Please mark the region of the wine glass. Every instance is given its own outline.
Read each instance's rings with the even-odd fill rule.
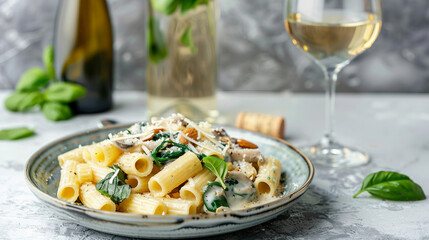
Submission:
[[[293,44],[309,54],[322,69],[325,75],[326,91],[326,133],[320,142],[314,145],[301,148],[304,153],[317,164],[335,167],[348,167],[362,165],[369,162],[370,157],[367,153],[351,147],[344,146],[336,141],[333,135],[333,123],[335,96],[335,89],[338,73],[356,56],[370,47],[376,39],[381,29],[381,0],[285,0],[284,19],[286,29],[292,40]]]

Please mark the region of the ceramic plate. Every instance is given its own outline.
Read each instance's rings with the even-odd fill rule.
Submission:
[[[130,125],[118,125],[94,130],[63,138],[46,145],[34,154],[26,164],[26,178],[31,191],[43,202],[52,208],[60,215],[76,223],[91,229],[122,236],[150,238],[184,238],[208,236],[226,233],[243,229],[262,223],[274,218],[283,212],[308,189],[314,174],[314,167],[310,160],[294,147],[285,141],[239,129],[226,127],[228,134],[233,137],[246,139],[258,145],[264,156],[272,156],[278,158],[282,164],[282,171],[286,174],[284,190],[280,198],[272,202],[247,209],[214,215],[160,216],[101,211],[88,208],[65,202],[56,198],[56,193],[60,177],[60,167],[57,160],[58,155],[81,145],[87,145],[107,138],[108,133],[120,131],[125,129]]]

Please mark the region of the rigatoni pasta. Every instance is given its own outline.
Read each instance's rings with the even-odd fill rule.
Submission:
[[[97,164],[93,163],[90,162],[89,164],[91,167],[93,175],[93,180],[94,182],[98,182],[102,180],[108,174],[114,171],[111,168],[107,167],[98,166]]]
[[[116,206],[114,202],[108,197],[104,195],[97,191],[95,185],[92,183],[85,183],[81,185],[80,190],[79,198],[82,203],[84,205],[94,209],[109,211],[114,211],[116,210]]]
[[[92,162],[104,167],[110,166],[119,156],[122,152],[119,148],[115,147],[111,141],[106,140],[101,142],[90,145],[83,149],[83,157],[86,162]]]
[[[59,165],[62,166],[63,166],[64,162],[70,160],[76,161],[77,162],[84,163],[85,161],[83,155],[84,149],[85,151],[84,147],[79,147],[77,148],[62,154],[58,156]]]
[[[274,195],[276,191],[279,184],[281,172],[281,165],[280,161],[274,158],[270,157],[271,158],[267,158],[265,162],[261,165],[260,165],[258,174],[254,183],[256,188],[259,193],[267,193],[271,195]]]
[[[78,164],[76,168],[76,172],[80,183],[92,182],[93,180],[93,173],[92,169],[90,165],[86,163],[80,163],[82,164]]]
[[[131,186],[131,191],[134,193],[140,193],[149,192],[149,188],[148,183],[150,179],[151,176],[144,177],[140,177],[133,175],[128,175],[127,181],[125,182]]]
[[[196,214],[197,212],[197,207],[194,202],[180,199],[170,198],[159,198],[159,200],[163,202],[167,207],[168,211],[168,214],[173,215],[185,215]]]
[[[185,200],[188,200],[194,202],[196,206],[200,206],[202,203],[202,194],[204,186],[205,186],[210,182],[215,180],[216,176],[209,170],[205,168],[201,171],[195,176],[189,179],[187,183],[180,189],[180,197]]]
[[[151,158],[144,154],[135,152],[131,153],[125,152],[116,160],[118,164],[118,165],[124,172],[128,174],[132,174],[140,177],[144,177],[148,175],[152,172],[153,165],[153,161]]]
[[[76,171],[78,163],[78,162],[71,160],[64,162],[61,172],[61,176],[57,193],[58,198],[60,199],[71,203],[76,201],[79,195],[79,183]]]
[[[153,119],[149,122],[136,123],[125,131],[109,135],[108,139],[74,149],[57,157],[62,168],[57,197],[68,202],[75,202],[78,198],[84,206],[99,210],[116,211],[127,213],[158,215],[185,215],[201,213],[217,213],[250,207],[277,197],[280,183],[281,167],[280,161],[271,157],[264,158],[257,145],[245,140],[231,137],[221,128],[213,128],[210,124],[205,122],[197,124],[179,114],[174,114],[167,118]]]
[[[166,204],[162,201],[159,199],[154,198],[150,196],[146,196],[141,194],[136,193],[136,194],[132,193],[129,197],[120,204],[120,209],[122,212],[133,213],[148,215],[163,215],[167,214],[168,210]]]
[[[173,162],[168,165],[158,173],[153,176],[149,181],[149,189],[152,195],[156,197],[162,197],[181,184],[191,177],[195,176],[199,172],[203,169],[200,161],[196,155],[191,152],[187,152],[182,156],[177,159]]]

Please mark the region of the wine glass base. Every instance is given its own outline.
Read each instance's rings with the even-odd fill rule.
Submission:
[[[368,153],[352,148],[341,145],[337,143],[332,143],[328,145],[318,144],[309,146],[305,146],[300,148],[303,153],[314,163],[317,165],[329,167],[352,167],[364,165],[370,161],[370,157]]]

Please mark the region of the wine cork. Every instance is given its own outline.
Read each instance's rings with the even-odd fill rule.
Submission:
[[[237,116],[235,124],[237,128],[240,128],[265,134],[273,137],[282,138],[284,137],[285,125],[285,121],[283,117],[263,114],[253,113],[240,112]]]

